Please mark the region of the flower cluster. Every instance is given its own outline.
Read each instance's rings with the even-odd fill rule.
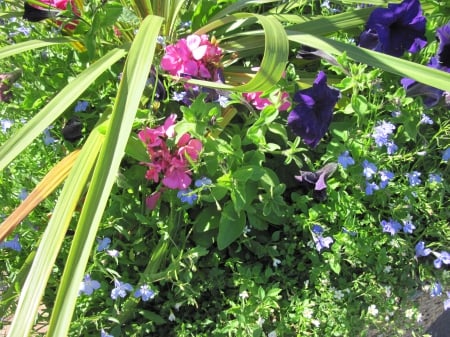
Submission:
[[[424,47],[427,43],[425,35],[426,19],[423,15],[419,0],[405,0],[400,4],[389,4],[387,8],[377,8],[371,14],[366,24],[365,29],[359,37],[359,46],[394,56],[402,56],[406,50],[412,53],[417,52]]]
[[[401,230],[403,230],[403,232],[408,234],[412,234],[416,227],[415,226],[412,222],[411,218],[409,216],[407,219],[403,220],[403,225],[401,224],[397,221],[392,219],[386,220],[382,220],[380,223],[383,229],[383,232],[390,233],[391,235],[395,235],[397,233]]]
[[[398,148],[396,144],[390,138],[396,128],[394,124],[384,121],[379,121],[373,130],[372,137],[378,147],[386,146],[388,154],[392,154],[396,152]]]
[[[207,35],[197,35],[193,34],[181,39],[175,44],[166,46],[165,53],[161,61],[161,68],[174,76],[185,77],[190,77],[204,79],[218,79],[218,71],[222,55],[222,51],[215,43],[210,41]]]
[[[317,76],[312,87],[298,92],[294,96],[294,101],[298,103],[289,114],[288,119],[288,125],[296,135],[300,136],[306,144],[312,147],[316,147],[327,131],[331,123],[334,107],[340,97],[340,91],[327,85],[327,78],[325,73],[321,71]]]
[[[166,187],[172,189],[187,189],[191,183],[191,173],[189,167],[189,160],[196,162],[202,149],[202,144],[200,140],[194,139],[187,133],[183,134],[175,145],[173,149],[169,149],[168,140],[174,139],[175,135],[174,127],[177,116],[172,113],[166,120],[163,125],[156,128],[146,128],[138,133],[139,139],[145,143],[150,157],[150,162],[144,164],[148,167],[146,174],[147,179],[156,183],[162,178],[162,184]]]
[[[364,160],[362,164],[363,168],[363,174],[366,179],[366,186],[365,191],[366,195],[372,195],[374,191],[386,188],[388,184],[395,176],[393,172],[386,170],[382,170],[378,171],[377,165],[366,160]],[[379,183],[377,184],[373,179],[378,175]]]

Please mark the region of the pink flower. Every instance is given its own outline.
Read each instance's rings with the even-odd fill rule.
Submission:
[[[219,67],[220,60],[222,56],[222,50],[214,44],[210,42],[207,35],[194,35],[188,35],[185,39],[180,39],[177,43],[166,47],[166,52],[161,61],[161,68],[174,76],[185,76],[206,79],[214,78]]]
[[[183,190],[188,188],[191,183],[191,172],[189,166],[191,161],[197,161],[203,146],[200,140],[194,139],[187,133],[183,134],[175,145],[169,146],[174,143],[166,140],[175,138],[175,129],[176,115],[172,114],[166,120],[163,125],[155,128],[146,128],[138,133],[138,138],[146,144],[150,160],[148,163],[144,163],[148,168],[146,172],[145,178],[156,183],[160,181],[166,188]],[[146,202],[148,209],[153,209],[161,196],[155,192],[147,198]]]
[[[243,95],[246,100],[250,103],[255,106],[255,108],[259,110],[263,110],[266,106],[274,104],[269,98],[265,98],[261,97],[262,93],[263,92],[254,92],[250,93],[244,93]],[[282,92],[281,95],[280,102],[279,111],[284,111],[288,110],[291,105],[290,101],[289,100],[289,94],[286,92]]]
[[[146,198],[146,205],[149,210],[151,210],[155,209],[156,205],[159,200],[161,196],[161,192],[159,191],[152,193],[151,195]]]

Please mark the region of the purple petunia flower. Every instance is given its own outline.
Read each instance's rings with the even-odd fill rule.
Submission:
[[[147,284],[143,284],[145,285],[141,285],[139,289],[134,293],[134,297],[143,299],[141,300],[143,301],[147,301],[153,298],[154,298],[155,294],[153,290],[151,290]]]
[[[320,169],[315,172],[307,171],[300,171],[300,175],[294,176],[294,178],[300,182],[307,190],[313,189],[313,196],[316,200],[320,201],[324,201],[327,197],[326,188],[327,188],[326,181],[335,171],[337,167],[337,163],[328,163]]]
[[[127,292],[131,292],[133,289],[131,285],[127,283],[123,283],[116,279],[114,281],[115,287],[111,292],[111,298],[114,300],[118,298],[119,297],[124,298],[127,294]]]
[[[402,229],[402,225],[398,222],[392,219],[388,220],[390,221],[382,220],[381,223],[380,223],[383,228],[383,232],[389,233],[393,236],[394,235]]]
[[[440,296],[441,296],[442,292],[442,287],[440,283],[439,282],[435,282],[431,287],[430,294],[431,297]]]
[[[80,294],[84,293],[86,295],[90,295],[92,294],[94,290],[96,290],[100,288],[100,284],[98,281],[94,280],[92,280],[89,274],[86,274],[82,281],[80,285],[79,291],[79,295]]]
[[[312,87],[307,89],[298,91],[294,96],[294,101],[298,103],[289,114],[288,119],[288,124],[294,133],[302,138],[305,143],[311,147],[316,147],[327,131],[331,122],[333,113],[333,109],[340,96],[340,91],[334,88],[328,86],[326,82],[327,78],[324,72],[320,71],[315,80]]]
[[[437,267],[437,269],[441,268],[442,264],[446,264],[446,265],[450,264],[450,255],[448,252],[444,251],[440,252],[442,253],[433,252],[433,254],[437,257],[434,261],[433,263],[436,269]]]
[[[448,72],[450,72],[450,54],[448,51],[450,47],[450,22],[436,30],[436,37],[439,42],[438,48],[435,56],[430,58],[428,65],[428,67]],[[423,102],[428,108],[438,104],[444,93],[442,90],[419,83],[409,78],[403,78],[401,82],[408,96],[420,96],[423,98]]]
[[[342,153],[342,154],[338,156],[338,163],[345,169],[350,165],[354,165],[355,163],[354,159],[350,155],[348,150],[347,150]]]
[[[422,241],[420,241],[416,244],[415,249],[415,258],[427,256],[431,253],[431,249],[429,248],[425,248],[425,243]]]
[[[359,37],[359,46],[394,56],[402,56],[405,51],[415,53],[424,47],[427,43],[425,33],[426,20],[422,13],[420,2],[417,0],[405,0],[399,4],[389,4],[387,8],[377,8],[371,14],[366,24],[365,29]]]

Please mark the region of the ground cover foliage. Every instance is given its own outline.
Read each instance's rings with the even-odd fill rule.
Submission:
[[[433,0],[377,1],[366,7],[361,1],[88,1],[0,1],[0,100],[0,212],[1,324],[10,326],[9,336],[40,335],[35,325],[42,322],[48,336],[367,336],[370,330],[389,336],[401,336],[406,332],[423,335],[420,312],[409,301],[420,293],[441,297],[443,307],[450,308],[449,150],[450,35],[449,4]]]

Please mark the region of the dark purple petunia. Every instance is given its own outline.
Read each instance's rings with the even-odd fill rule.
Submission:
[[[436,38],[439,43],[439,45],[435,56],[430,58],[428,65],[428,67],[436,69],[450,73],[450,23],[437,29],[436,34]],[[421,96],[423,99],[424,106],[431,107],[439,103],[440,100],[444,94],[443,90],[438,89],[415,81],[415,80],[408,78],[403,78],[401,82],[408,96]]]
[[[364,32],[360,35],[358,45],[362,47],[394,56],[402,56],[405,51],[415,53],[424,47],[427,43],[425,33],[426,20],[423,15],[419,0],[405,0],[399,4],[389,4],[387,8],[377,8],[371,14],[366,24]]]
[[[298,91],[294,96],[294,102],[298,103],[290,113],[288,117],[288,124],[294,133],[302,138],[305,143],[315,148],[327,131],[331,122],[333,113],[333,109],[340,96],[340,91],[328,86],[326,82],[327,78],[324,72],[320,71],[312,87],[307,89]]]
[[[337,163],[328,163],[323,167],[315,172],[307,171],[300,171],[300,175],[294,177],[300,182],[302,186],[309,190],[313,189],[313,196],[315,200],[319,201],[323,201],[327,198],[327,194],[326,189],[327,188],[326,181],[335,171],[337,167]]]

